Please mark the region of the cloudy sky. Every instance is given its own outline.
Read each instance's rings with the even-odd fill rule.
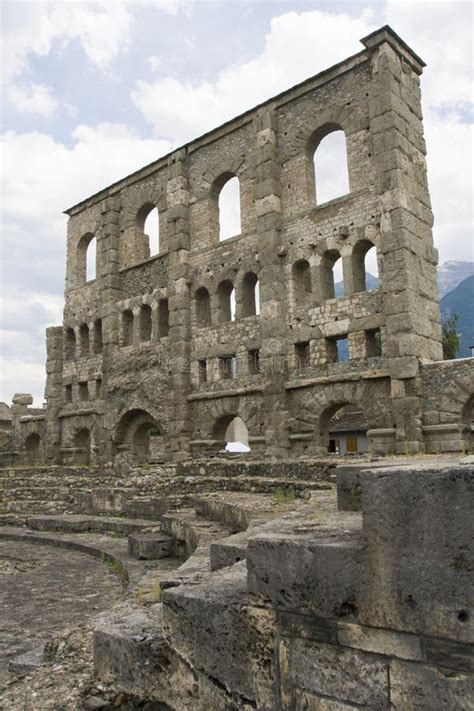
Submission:
[[[66,219],[62,211],[92,193],[229,118],[362,49],[358,39],[388,22],[428,64],[422,81],[430,183],[436,222],[435,237],[441,260],[472,260],[472,90],[470,67],[473,54],[471,2],[367,2],[238,1],[148,0],[96,2],[29,2],[1,0],[2,77],[1,246],[1,400],[10,401],[14,391],[33,392],[37,405],[42,402],[44,386],[44,327],[60,323],[64,284]]]

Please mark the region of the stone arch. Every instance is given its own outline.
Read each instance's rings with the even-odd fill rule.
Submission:
[[[76,431],[73,441],[74,451],[74,463],[80,465],[87,465],[90,463],[91,453],[91,433],[89,429],[84,427]]]
[[[211,314],[211,304],[209,291],[204,285],[196,289],[194,297],[195,309],[195,316],[197,327],[205,327],[210,326],[212,321]]]
[[[37,462],[39,457],[41,441],[40,435],[36,432],[33,432],[26,437],[25,441],[25,445],[26,459],[29,464],[33,464]]]
[[[119,262],[122,267],[132,266],[139,263],[156,254],[166,252],[167,244],[166,213],[167,205],[165,188],[155,175],[151,183],[134,185],[122,193],[122,204],[121,233],[119,247]],[[158,225],[157,229],[158,249],[151,251],[149,237],[145,231],[145,224],[147,217],[156,209],[158,213]]]
[[[214,234],[214,241],[222,242],[232,237],[240,235],[242,231],[240,187],[240,180],[236,173],[229,171],[225,171],[214,180],[210,189],[210,197],[209,212],[210,224]]]
[[[248,446],[249,442],[249,435],[247,426],[243,418],[236,414],[227,414],[219,417],[214,423],[212,433],[213,439],[217,441],[219,449],[223,449],[230,442],[240,442]]]
[[[366,239],[362,239],[355,244],[352,251],[352,267],[353,289],[354,293],[368,290],[367,275],[368,272],[366,264],[367,255],[371,250],[375,250],[377,255],[377,246],[370,240]],[[372,275],[378,278],[378,270],[377,273]]]
[[[259,277],[254,271],[247,271],[244,275],[240,285],[240,293],[238,296],[240,307],[240,317],[254,316],[260,314],[260,304]]]
[[[297,308],[299,307],[308,305],[311,300],[312,294],[312,286],[311,267],[309,261],[306,259],[299,259],[292,265],[291,272],[293,291],[294,303]]]
[[[342,131],[348,145],[353,140],[352,135],[368,128],[369,124],[368,116],[362,116],[354,111],[351,106],[346,106],[330,108],[314,114],[312,118],[305,121],[297,130],[293,144],[296,154],[304,155],[306,193],[309,204],[314,203],[317,190],[317,181],[315,177],[314,158],[321,143],[327,136],[337,131]],[[348,188],[346,193],[358,185],[358,166],[352,164],[349,159],[350,151],[346,150],[346,162],[348,178]]]
[[[87,323],[82,323],[79,329],[79,339],[80,353],[80,357],[88,357],[90,354],[90,331],[89,327]]]
[[[124,451],[130,453],[135,461],[140,464],[148,463],[151,458],[155,458],[151,438],[159,438],[162,444],[163,430],[155,418],[148,411],[138,408],[134,408],[123,414],[116,429],[115,442],[117,451]]]
[[[64,340],[65,344],[65,360],[70,361],[74,360],[76,356],[76,336],[75,332],[73,328],[69,326],[70,327],[66,327]]]
[[[151,340],[152,336],[152,309],[150,305],[145,303],[140,307],[139,320],[139,331],[140,341],[145,342]]]
[[[217,323],[223,323],[235,320],[235,301],[233,309],[233,296],[235,300],[235,290],[233,283],[227,279],[220,282],[217,289],[217,294],[218,314]]]
[[[320,265],[320,275],[321,291],[323,300],[333,299],[336,295],[335,288],[335,265],[341,260],[342,265],[342,257],[340,252],[336,249],[330,249],[323,253]]]
[[[76,272],[77,284],[81,285],[96,278],[97,264],[97,241],[94,232],[87,232],[81,236],[77,243],[76,252]]]

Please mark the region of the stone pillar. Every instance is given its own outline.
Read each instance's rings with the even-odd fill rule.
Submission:
[[[61,439],[61,423],[59,416],[63,401],[62,385],[63,359],[63,328],[59,326],[46,328],[46,348],[47,352],[45,397],[46,401],[46,436],[43,451],[46,462],[54,464],[61,463],[60,455]]]
[[[286,362],[287,351],[286,338],[286,307],[281,286],[285,281],[283,258],[279,254],[281,243],[281,203],[280,162],[278,152],[277,121],[273,106],[268,106],[258,111],[254,121],[254,127],[256,139],[255,190],[255,198],[260,262],[262,266],[259,274],[260,286],[260,313],[262,342],[260,363],[265,386],[263,395],[265,416],[265,437],[267,454],[274,457],[285,457],[289,452],[288,419],[285,384],[287,367]]]
[[[413,453],[422,450],[421,400],[417,383],[420,360],[438,360],[442,358],[441,329],[439,323],[439,297],[436,276],[437,252],[433,246],[431,227],[433,223],[427,181],[419,80],[424,64],[389,28],[383,28],[362,40],[369,52],[372,69],[372,78],[369,97],[371,147],[375,170],[380,209],[380,252],[383,263],[381,285],[386,326],[385,355],[388,361],[395,395],[393,401],[394,417],[397,429],[397,451]]]
[[[101,305],[103,350],[102,351],[102,398],[107,401],[107,388],[109,375],[114,363],[114,356],[113,351],[118,347],[119,335],[119,317],[116,306],[117,302],[122,299],[119,270],[119,226],[120,206],[119,197],[110,197],[101,202],[101,221],[100,236],[98,240],[98,247],[101,257],[98,261],[100,265],[100,273],[98,277],[101,283],[100,293]],[[102,462],[111,461],[113,455],[111,438],[112,430],[116,423],[107,418],[107,408],[104,417],[97,417],[97,423],[98,430],[95,434],[95,441],[98,451],[98,460]]]
[[[190,391],[190,295],[189,291],[190,275],[190,256],[189,191],[185,150],[181,150],[173,155],[169,162],[169,177],[167,185],[167,209],[169,257],[168,266],[169,339],[170,375],[170,389],[173,394],[172,407],[168,429],[168,445],[171,457],[175,461],[183,460],[189,454],[191,434],[190,407],[187,397]]]

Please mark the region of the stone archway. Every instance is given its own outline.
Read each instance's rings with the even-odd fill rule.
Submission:
[[[90,463],[91,451],[91,435],[90,430],[86,428],[82,428],[75,433],[74,440],[74,463],[80,465],[87,465]]]
[[[137,464],[145,464],[153,461],[157,461],[163,458],[163,441],[161,428],[155,419],[147,411],[140,409],[133,409],[123,415],[119,423],[115,440],[118,451],[129,453]]]
[[[26,437],[25,441],[26,461],[30,464],[35,464],[38,460],[41,441],[40,435],[37,433],[32,433]]]
[[[212,434],[218,449],[224,449],[230,443],[234,443],[238,442],[248,447],[249,445],[249,438],[248,429],[243,419],[238,414],[227,414],[221,416],[215,421]]]

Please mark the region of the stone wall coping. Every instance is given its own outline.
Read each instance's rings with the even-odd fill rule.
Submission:
[[[461,422],[455,422],[451,423],[446,423],[430,425],[426,425],[422,426],[423,433],[448,432],[460,432],[468,425],[465,425]]]
[[[22,416],[19,418],[19,422],[41,421],[46,418],[46,414],[43,415],[26,415]]]
[[[264,385],[252,385],[240,388],[215,391],[210,391],[192,394],[187,396],[187,401],[204,400],[227,397],[232,397],[249,394],[255,392],[264,392]]]
[[[315,385],[321,385],[333,383],[357,381],[364,379],[383,379],[389,377],[389,372],[385,370],[379,371],[369,371],[361,373],[350,373],[320,377],[308,378],[300,380],[288,380],[284,388],[288,390],[309,387]]]

